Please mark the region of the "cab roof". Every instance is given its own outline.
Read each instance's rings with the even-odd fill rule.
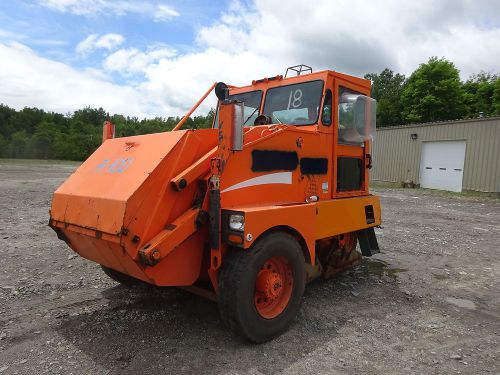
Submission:
[[[251,85],[236,87],[238,86],[229,86],[231,94],[235,94],[252,91],[260,90],[264,91],[270,88],[284,86],[297,83],[310,82],[308,81],[321,80],[326,81],[330,78],[348,82],[365,89],[369,91],[371,86],[371,81],[366,79],[330,70],[326,70],[317,72],[284,78],[282,75],[253,80]]]

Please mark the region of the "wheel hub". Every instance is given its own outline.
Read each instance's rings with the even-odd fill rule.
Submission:
[[[255,305],[257,310],[261,316],[268,319],[272,319],[284,311],[290,299],[293,287],[293,274],[290,266],[285,257],[273,257],[264,263],[256,278],[255,287]]]
[[[282,279],[279,274],[266,269],[261,271],[258,276],[257,282],[256,284],[258,292],[261,293],[264,298],[273,299],[277,297],[281,293],[282,289]]]

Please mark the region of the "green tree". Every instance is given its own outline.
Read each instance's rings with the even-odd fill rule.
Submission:
[[[420,65],[410,76],[402,93],[403,114],[403,119],[407,122],[427,122],[456,119],[461,118],[466,112],[466,107],[464,103],[464,94],[458,70],[453,63],[443,58],[431,57],[428,62]]]
[[[60,132],[58,128],[55,124],[44,121],[36,125],[36,129],[32,137],[30,142],[31,148],[30,152],[32,157],[46,159],[54,157],[55,152],[54,147],[56,139],[60,136]]]
[[[25,158],[27,153],[26,150],[30,139],[25,130],[21,130],[23,131],[18,131],[12,134],[11,143],[11,156],[15,158]]]
[[[490,73],[481,72],[481,73],[474,75],[464,83],[464,92],[465,102],[467,109],[467,117],[477,117],[481,114],[485,116],[493,115],[494,111],[494,105],[493,101],[494,97],[495,81],[500,79],[498,76]]]
[[[211,108],[207,114],[206,116],[196,116],[195,119],[195,123],[197,124],[197,128],[211,128],[214,120],[215,114],[215,108]]]
[[[495,82],[492,83],[493,87],[492,106],[492,115],[500,115],[500,78],[497,78]]]
[[[78,119],[73,119],[71,122],[69,137],[65,141],[72,146],[69,153],[70,157],[67,159],[74,160],[84,160],[100,145],[102,138],[102,128],[94,126],[90,123],[86,123]]]
[[[96,109],[90,107],[86,107],[83,109],[75,111],[71,119],[75,121],[80,121],[83,123],[90,124],[97,127],[101,126],[106,119],[107,115],[106,111],[102,108]]]
[[[9,143],[1,133],[0,135],[0,158],[4,158],[9,156],[10,154],[10,150]]]
[[[30,108],[26,107],[20,111],[16,112],[10,119],[10,123],[16,131],[24,131],[28,134],[32,134],[37,124],[41,122],[45,114],[43,110],[36,108]]]
[[[373,84],[372,89],[372,97],[377,100],[377,126],[391,126],[403,124],[401,98],[406,80],[404,75],[396,73],[386,67],[380,74],[372,73],[365,75],[365,79],[371,80]]]
[[[69,142],[70,136],[65,133],[59,133],[55,138],[53,147],[54,151],[54,158],[64,160],[78,160],[74,158],[74,149],[73,145]]]
[[[12,124],[11,118],[16,114],[16,111],[2,104],[0,104],[0,134],[4,136],[5,140],[11,137],[12,133],[14,133],[15,129]]]

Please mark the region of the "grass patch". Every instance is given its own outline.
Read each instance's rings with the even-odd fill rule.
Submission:
[[[16,159],[0,158],[0,164],[11,165],[52,165],[57,164],[66,165],[70,165],[74,166],[79,165],[83,162],[76,161],[60,160],[33,159]]]
[[[370,188],[393,188],[397,189],[398,188],[402,188],[402,187],[401,183],[392,182],[382,181],[370,181],[370,185],[369,183]]]
[[[401,183],[390,182],[382,181],[370,181],[370,188],[377,189],[394,189],[408,191],[413,191],[417,194],[437,196],[444,197],[455,197],[470,198],[484,200],[500,200],[500,193],[494,192],[484,192],[471,190],[467,190],[460,192],[452,192],[443,190],[439,190],[416,187],[418,188],[403,188]]]
[[[483,192],[470,190],[466,190],[461,192],[453,192],[441,190],[428,189],[424,188],[417,188],[421,191],[433,195],[447,197],[461,197],[476,198],[485,199],[500,200],[500,193],[490,192]]]

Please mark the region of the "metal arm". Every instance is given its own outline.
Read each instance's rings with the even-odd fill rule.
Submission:
[[[216,84],[215,82],[191,109],[180,121],[172,130],[172,131],[179,130],[185,122],[190,116],[198,107],[212,91],[215,88]]]

